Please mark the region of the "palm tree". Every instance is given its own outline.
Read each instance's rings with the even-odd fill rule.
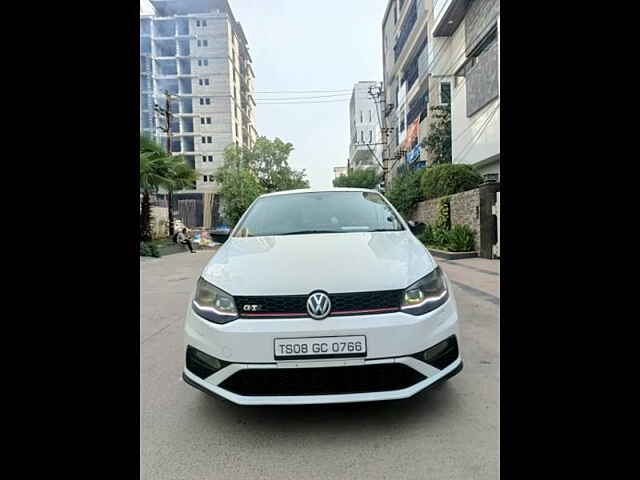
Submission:
[[[190,186],[196,180],[198,172],[186,162],[185,157],[180,155],[174,156],[169,154],[153,139],[141,134],[140,139],[140,186],[143,191],[143,198],[141,226],[141,236],[150,237],[150,214],[149,191],[157,192],[160,187],[164,187],[168,192],[168,200],[169,224],[170,236],[174,233],[172,205],[172,192]]]
[[[141,209],[140,228],[140,238],[143,242],[151,240],[151,217],[150,192],[157,192],[160,186],[166,185],[169,180],[169,166],[165,154],[157,149],[157,144],[144,135],[140,135],[140,188],[143,193]]]

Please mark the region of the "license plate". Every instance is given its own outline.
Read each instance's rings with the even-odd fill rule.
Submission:
[[[366,356],[366,336],[341,336],[337,337],[288,338],[274,339],[274,355],[276,360],[315,359],[341,358],[362,357]]]

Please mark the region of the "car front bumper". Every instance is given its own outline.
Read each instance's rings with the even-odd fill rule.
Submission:
[[[407,398],[456,374],[462,369],[463,362],[455,300],[452,295],[446,303],[434,311],[421,316],[414,316],[400,312],[372,315],[329,317],[320,321],[309,318],[271,319],[239,319],[224,325],[214,324],[198,316],[192,309],[188,309],[185,330],[185,350],[190,346],[225,363],[224,367],[203,378],[184,367],[183,378],[189,385],[237,404],[248,405],[286,405],[361,402]],[[224,388],[234,375],[252,373],[277,374],[302,369],[312,375],[315,368],[339,375],[347,370],[364,371],[360,369],[340,367],[374,367],[369,369],[386,370],[387,375],[395,369],[411,372],[416,380],[399,388],[348,393],[244,395]],[[276,361],[274,357],[274,338],[345,336],[366,335],[367,355],[361,358],[318,360],[296,360]],[[441,369],[417,358],[416,355],[451,337],[456,337],[458,352],[457,358]]]

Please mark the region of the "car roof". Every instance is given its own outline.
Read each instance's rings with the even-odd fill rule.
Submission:
[[[360,192],[381,193],[375,190],[359,188],[310,188],[308,189],[299,189],[282,191],[274,192],[266,194],[261,195],[260,198],[281,195],[293,194],[308,193],[343,192]]]

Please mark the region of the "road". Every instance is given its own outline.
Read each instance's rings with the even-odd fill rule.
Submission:
[[[183,322],[189,296],[200,271],[214,253],[203,251],[196,254],[180,253],[157,259],[141,258],[141,467],[144,480],[221,479],[404,479],[465,480],[496,479],[499,475],[499,262],[480,259],[438,261],[453,282],[461,320],[464,370],[443,386],[402,401],[304,407],[242,407],[220,401],[188,386],[181,379],[184,357],[182,342]]]

